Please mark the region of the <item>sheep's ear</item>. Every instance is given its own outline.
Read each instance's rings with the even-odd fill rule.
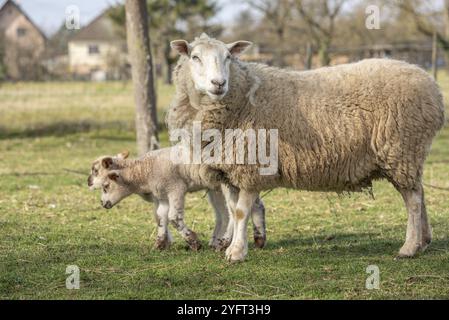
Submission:
[[[112,181],[116,181],[118,180],[120,176],[118,172],[114,171],[113,171],[109,173],[108,174],[108,178],[112,180]]]
[[[246,41],[237,41],[226,45],[230,53],[235,56],[239,56],[241,54],[246,50],[252,45],[252,42]]]
[[[129,151],[127,150],[126,150],[122,152],[118,154],[117,153],[117,157],[120,159],[127,159],[129,155]]]
[[[103,159],[102,160],[102,166],[106,169],[110,168],[113,164],[113,159],[111,157],[107,157]]]
[[[189,55],[191,48],[189,44],[186,40],[173,40],[175,41],[171,41],[171,48],[175,50],[181,55]]]

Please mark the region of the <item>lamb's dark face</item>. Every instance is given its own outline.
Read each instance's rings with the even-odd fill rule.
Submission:
[[[226,44],[220,41],[211,38],[203,34],[200,38],[196,40],[191,44],[184,40],[176,40],[171,43],[172,47],[182,55],[188,56],[188,62],[191,75],[196,90],[208,95],[213,100],[220,100],[228,93],[229,84],[230,66],[232,58],[237,56],[252,44],[246,41],[238,41],[230,44]]]

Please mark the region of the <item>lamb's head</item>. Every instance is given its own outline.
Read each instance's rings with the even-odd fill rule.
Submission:
[[[200,37],[195,39],[191,44],[184,40],[175,40],[171,42],[171,47],[175,50],[182,56],[186,57],[195,89],[203,94],[207,94],[212,100],[219,100],[223,98],[228,91],[229,86],[230,62],[245,51],[252,43],[247,41],[238,41],[228,44],[212,38],[203,33]]]
[[[109,209],[114,206],[122,200],[132,194],[132,192],[129,186],[122,177],[121,170],[113,170],[109,171],[106,177],[103,182],[102,187],[101,203],[104,208]]]
[[[88,187],[92,190],[96,189],[101,188],[103,183],[107,176],[107,175],[111,169],[119,169],[118,162],[125,159],[129,156],[129,151],[125,151],[114,156],[103,156],[96,159],[92,164],[91,169],[91,173],[87,180]]]

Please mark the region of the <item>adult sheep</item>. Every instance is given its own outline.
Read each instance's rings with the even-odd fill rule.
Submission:
[[[252,43],[240,40],[229,45],[204,35],[189,44],[186,40],[174,40],[171,45],[181,56],[175,70],[176,102],[169,116],[182,122],[191,118],[201,121],[202,129],[217,129],[224,133],[226,128],[255,129],[278,129],[278,173],[271,176],[259,175],[259,165],[207,164],[212,170],[222,170],[230,184],[240,189],[239,193],[227,196],[236,221],[233,240],[226,252],[227,259],[233,261],[243,260],[247,253],[246,226],[251,206],[259,191],[280,187],[317,191],[356,192],[371,187],[372,180],[384,178],[391,182],[403,197],[408,213],[408,222],[405,242],[399,252],[399,257],[412,257],[419,251],[425,249],[431,241],[431,230],[428,222],[422,185],[423,165],[434,137],[444,123],[444,108],[441,94],[434,80],[422,69],[400,61],[376,59],[365,60],[357,63],[302,72],[283,70],[261,64],[241,62],[236,57]]]

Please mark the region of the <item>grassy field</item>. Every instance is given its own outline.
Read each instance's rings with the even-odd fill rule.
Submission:
[[[437,137],[426,166],[425,177],[427,202],[435,240],[426,253],[415,259],[397,261],[393,259],[405,238],[406,214],[400,195],[388,184],[382,181],[374,184],[375,201],[365,193],[341,197],[334,194],[314,193],[278,189],[264,196],[267,212],[268,244],[264,250],[255,250],[251,244],[247,261],[239,264],[227,264],[222,255],[206,248],[197,253],[188,251],[179,236],[175,234],[176,242],[170,250],[162,252],[153,249],[156,228],[152,215],[152,207],[137,197],[130,197],[108,212],[100,206],[99,194],[88,190],[86,183],[91,161],[98,156],[128,149],[135,154],[134,115],[132,89],[129,83],[20,83],[1,85],[0,90],[0,299],[109,299],[113,298],[148,299],[340,299],[449,298],[449,129],[445,128]],[[188,195],[186,221],[199,234],[205,248],[214,224],[213,214],[202,192]],[[77,265],[81,271],[80,290],[68,290],[65,286],[67,265]],[[368,265],[378,265],[380,272],[380,290],[367,290],[365,286]],[[158,89],[161,122],[174,88],[160,85]],[[449,98],[449,77],[441,73],[441,87]],[[164,131],[161,136],[166,145],[166,135]]]

